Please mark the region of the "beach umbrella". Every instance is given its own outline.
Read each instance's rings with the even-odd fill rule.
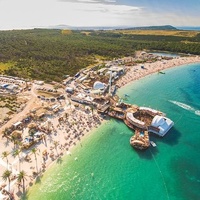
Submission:
[[[28,126],[29,129],[37,127],[37,124],[35,123],[30,123]]]
[[[22,131],[14,130],[11,134],[12,136],[18,139],[21,139],[22,137]]]

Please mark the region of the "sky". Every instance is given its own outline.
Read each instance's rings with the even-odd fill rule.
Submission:
[[[127,26],[131,27],[138,26],[163,25],[184,26],[200,26],[200,0],[122,0],[0,0],[0,30],[19,29],[26,29],[40,27],[46,27],[58,25],[81,26]]]

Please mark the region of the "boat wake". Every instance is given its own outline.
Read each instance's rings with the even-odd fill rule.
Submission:
[[[198,115],[199,117],[200,115],[200,110],[197,110],[189,105],[187,105],[187,104],[176,101],[169,100],[169,102],[170,102],[186,110],[190,111],[194,111],[194,114]]]
[[[192,107],[186,104],[176,101],[169,100],[169,102],[170,102],[186,110],[193,111],[194,111],[196,110]]]

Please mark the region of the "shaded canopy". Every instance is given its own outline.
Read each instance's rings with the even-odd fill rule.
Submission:
[[[152,126],[155,126],[156,127],[164,125],[166,123],[165,119],[161,116],[156,115],[152,121]]]
[[[20,139],[22,138],[22,131],[15,130],[10,134],[14,137]]]
[[[93,86],[93,89],[97,90],[102,89],[106,88],[105,87],[105,86],[102,82],[96,81]]]
[[[35,123],[30,123],[28,126],[29,129],[37,127],[37,124]]]

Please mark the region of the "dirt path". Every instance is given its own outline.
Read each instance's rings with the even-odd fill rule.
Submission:
[[[14,123],[20,120],[22,116],[23,117],[26,116],[27,113],[29,113],[33,106],[33,105],[37,98],[36,94],[34,93],[35,87],[34,83],[33,85],[30,92],[31,92],[31,97],[30,99],[27,103],[25,107],[22,112],[18,113],[11,119],[5,124],[0,128],[0,134],[2,134],[2,131],[6,129],[7,128],[8,128]]]

